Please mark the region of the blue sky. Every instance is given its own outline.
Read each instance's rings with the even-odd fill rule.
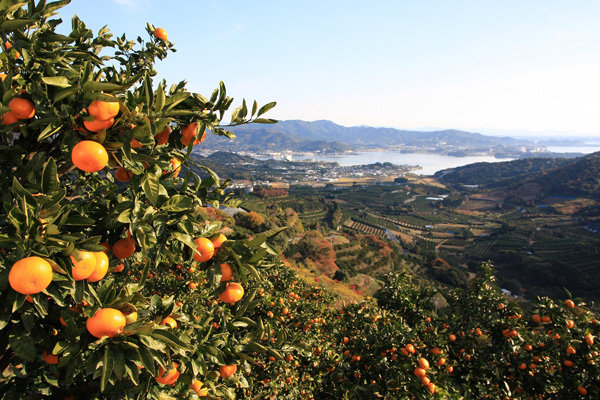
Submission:
[[[388,126],[410,129],[425,127],[457,128],[476,131],[486,127],[514,134],[518,130],[600,136],[600,1],[594,0],[468,0],[320,1],[162,0],[108,0],[104,2],[75,0],[59,12],[66,23],[76,13],[94,32],[106,25],[116,34],[126,33],[128,38],[145,37],[146,21],[165,29],[178,51],[157,65],[157,69],[168,82],[188,81],[190,90],[209,95],[222,79],[237,104],[244,98],[261,102],[278,101],[278,106],[268,114],[273,118],[314,120],[328,119],[345,126],[361,125]]]

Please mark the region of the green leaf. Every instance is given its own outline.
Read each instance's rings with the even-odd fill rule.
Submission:
[[[70,84],[68,78],[64,76],[56,76],[54,77],[43,77],[42,80],[45,83],[52,86],[56,86],[64,88],[70,87]]]
[[[142,177],[141,184],[143,190],[146,196],[152,205],[156,206],[158,201],[158,197],[160,192],[160,187],[159,178],[153,174],[147,173]]]
[[[262,118],[258,118],[252,121],[254,123],[270,124],[274,124],[278,122],[277,120],[271,119]]]
[[[56,102],[60,101],[78,92],[79,90],[79,86],[71,86],[59,90],[55,92],[54,96],[53,101]]]
[[[180,195],[174,195],[161,206],[161,210],[172,212],[179,212],[189,210],[193,207],[193,200],[191,197]]]
[[[88,81],[83,85],[82,90],[85,92],[90,92],[111,91],[124,90],[128,87],[112,83],[106,82]]]
[[[30,334],[23,330],[14,330],[9,335],[9,345],[14,351],[17,356],[23,360],[29,362],[33,362],[37,356],[37,352],[34,340]]]
[[[66,220],[64,223],[65,225],[76,226],[90,226],[95,224],[96,222],[94,219],[88,218],[82,216],[76,215],[70,215]]]
[[[38,141],[42,141],[47,138],[55,134],[61,130],[63,126],[63,125],[58,123],[57,121],[53,121],[52,123],[48,124],[40,134],[38,137]]]
[[[161,83],[158,87],[156,93],[156,97],[155,110],[156,112],[160,112],[163,108],[165,104],[166,99],[163,86],[162,85],[162,81]]]
[[[49,194],[57,190],[59,186],[59,179],[57,173],[57,167],[55,162],[53,158],[50,158],[45,164],[42,172],[41,187],[41,193]]]
[[[13,20],[6,20],[0,24],[0,30],[5,32],[18,30],[23,27],[31,25],[37,21],[33,19],[15,19]]]
[[[193,250],[195,250],[197,247],[196,243],[193,240],[192,236],[179,232],[175,232],[173,233],[172,234],[173,238],[183,243]]]
[[[258,117],[265,113],[276,106],[277,103],[275,102],[270,102],[261,107],[258,112],[257,117]]]
[[[162,329],[156,329],[149,335],[154,338],[163,342],[170,346],[172,348],[177,350],[182,349],[188,351],[192,350],[187,343],[184,342],[172,333]]]
[[[113,362],[113,357],[112,353],[108,347],[105,350],[103,361],[103,365],[101,383],[100,388],[101,392],[103,392],[112,374],[114,361]]]

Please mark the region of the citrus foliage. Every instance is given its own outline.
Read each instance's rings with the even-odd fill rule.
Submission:
[[[207,132],[233,137],[219,125],[232,102],[222,82],[209,98],[187,91],[184,82],[173,85],[153,81],[155,62],[165,58],[172,48],[165,31],[147,25],[148,39],[128,40],[125,36],[114,38],[105,27],[95,36],[77,16],[72,19],[72,31],[65,35],[57,33],[55,11],[69,2],[21,1],[0,1],[2,48],[0,59],[3,81],[0,87],[2,123],[0,127],[0,188],[3,208],[0,223],[0,395],[3,399],[77,396],[113,398],[159,397],[164,393],[233,397],[233,392],[218,374],[220,366],[240,364],[252,343],[258,323],[243,316],[255,306],[251,282],[264,280],[259,272],[268,233],[249,241],[220,243],[219,251],[200,257],[198,240],[210,242],[221,225],[203,219],[198,207],[228,203],[224,183],[209,169],[203,177],[181,168],[189,166],[192,148],[203,140]],[[235,284],[248,289],[225,304],[218,300],[228,283],[220,281],[219,262],[231,263]],[[232,125],[250,122],[275,122],[261,117],[274,103],[248,110],[245,100],[232,114]],[[160,323],[169,317],[177,324]],[[228,380],[238,382],[235,373]]]

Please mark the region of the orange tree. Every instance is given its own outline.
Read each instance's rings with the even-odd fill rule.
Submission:
[[[233,137],[220,123],[232,103],[222,82],[209,98],[187,91],[183,82],[168,87],[165,81],[153,83],[155,61],[166,58],[172,47],[164,30],[147,25],[148,39],[132,41],[123,36],[114,38],[105,27],[96,36],[75,16],[70,34],[58,34],[54,28],[61,22],[54,14],[67,0],[52,2],[7,0],[0,2],[1,65],[0,188],[2,195],[0,232],[0,396],[5,399],[78,396],[89,398],[159,398],[163,392],[232,398],[235,386],[243,386],[239,371],[259,323],[243,316],[255,306],[252,282],[263,280],[258,265],[266,251],[264,242],[269,232],[247,241],[212,242],[220,224],[203,220],[198,208],[230,201],[223,191],[227,184],[206,168],[204,178],[187,170],[193,147],[205,139],[206,132]],[[259,108],[255,101],[249,110],[245,102],[231,113],[231,124],[276,122],[260,117],[276,104],[272,103]],[[221,280],[217,260],[231,263],[235,286]],[[180,272],[199,270],[197,278]]]

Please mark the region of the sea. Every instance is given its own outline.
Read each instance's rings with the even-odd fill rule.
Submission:
[[[415,153],[404,153],[392,151],[375,151],[371,152],[357,152],[352,154],[334,155],[293,155],[293,161],[306,160],[310,160],[336,162],[342,166],[349,166],[388,162],[395,164],[419,166],[422,168],[411,171],[413,173],[423,175],[432,175],[439,170],[453,168],[480,162],[501,162],[514,160],[510,158],[497,158],[493,156],[475,156],[459,157],[437,154]],[[589,154],[600,150],[600,143],[588,146],[564,147],[548,147],[548,151],[559,153],[576,153]]]

